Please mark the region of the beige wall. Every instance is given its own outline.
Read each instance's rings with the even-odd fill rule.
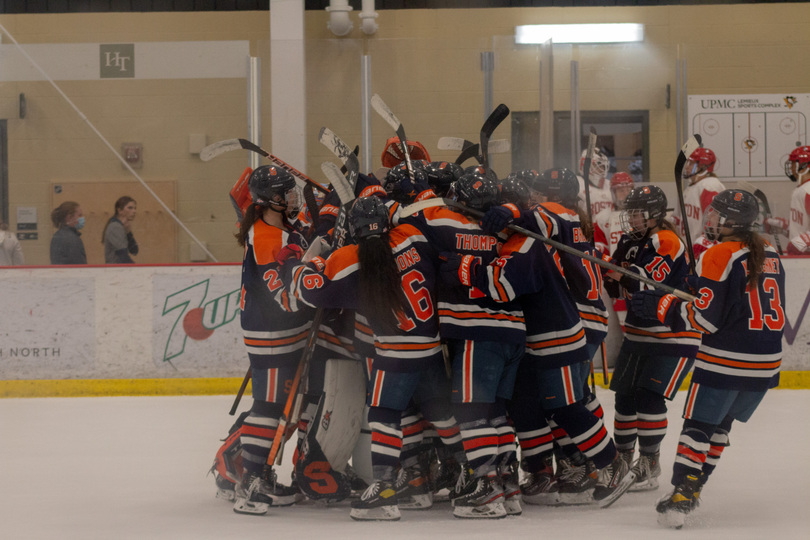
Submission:
[[[320,163],[331,156],[316,143],[317,131],[326,124],[353,146],[360,142],[360,54],[369,54],[372,60],[372,86],[400,117],[410,137],[422,140],[434,159],[455,157],[435,150],[438,138],[447,135],[476,139],[483,116],[483,86],[479,55],[484,50],[496,51],[495,102],[504,102],[514,111],[537,110],[538,67],[536,51],[513,48],[508,40],[517,24],[593,22],[640,22],[647,26],[643,45],[554,46],[554,109],[569,109],[570,60],[579,61],[581,110],[649,110],[652,181],[669,183],[676,148],[674,95],[676,59],[687,59],[690,94],[810,92],[809,34],[810,4],[752,5],[588,8],[551,8],[379,11],[379,33],[366,38],[357,25],[349,38],[336,39],[326,28],[326,12],[306,12],[308,162],[291,164],[320,179]],[[247,155],[234,151],[205,164],[188,151],[188,134],[205,133],[208,143],[227,138],[247,136],[245,79],[182,80],[66,81],[57,83],[115,147],[131,140],[144,143],[144,167],[137,172],[147,181],[176,181],[178,215],[221,261],[237,261],[241,254],[231,236],[234,218],[226,193],[247,164]],[[130,175],[47,82],[8,82],[0,84],[0,116],[8,118],[10,214],[12,229],[16,223],[16,206],[34,206],[38,208],[40,240],[23,242],[27,262],[47,265],[51,228],[48,218],[53,183],[132,181]],[[265,12],[50,15],[4,15],[0,21],[20,43],[127,43],[131,42],[251,40],[251,54],[263,57],[263,147],[270,149],[269,18]],[[373,120],[373,167],[377,167],[385,139],[394,133],[376,116]],[[30,110],[25,120],[14,117],[12,104],[19,92],[25,92]],[[189,238],[180,230],[177,240],[177,262],[189,261]],[[510,167],[507,155],[493,158],[494,168],[504,175]],[[673,108],[665,108],[665,85],[673,85]],[[768,185],[780,199],[791,187]],[[496,132],[496,139],[510,136],[506,124]]]

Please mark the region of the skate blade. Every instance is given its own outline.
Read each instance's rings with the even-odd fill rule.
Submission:
[[[238,498],[234,504],[233,511],[238,514],[251,515],[265,515],[269,509],[269,504],[249,501],[246,499],[242,499]]]
[[[673,510],[669,510],[658,514],[658,524],[668,528],[670,528],[678,530],[682,528],[684,524],[686,516],[683,512]]]
[[[656,490],[659,486],[658,478],[653,478],[648,480],[634,483],[628,491],[631,492],[640,492]]]
[[[574,493],[558,493],[558,501],[557,505],[563,506],[588,505],[595,503],[592,490]]]
[[[398,506],[394,505],[389,505],[366,509],[358,508],[352,508],[350,511],[350,516],[353,520],[360,521],[398,521],[402,517]]]
[[[635,482],[635,473],[631,471],[621,480],[615,490],[599,501],[600,508],[607,508],[619,499]]]
[[[432,494],[421,494],[419,495],[415,495],[404,498],[397,501],[398,505],[401,510],[422,510],[431,508],[433,504],[433,498]]]
[[[477,506],[455,506],[453,512],[454,517],[461,519],[498,519],[505,518],[507,514],[503,503],[499,501]]]
[[[543,493],[532,495],[523,494],[523,501],[528,504],[544,506],[554,506],[560,504],[559,493],[557,492],[549,492],[547,493]]]

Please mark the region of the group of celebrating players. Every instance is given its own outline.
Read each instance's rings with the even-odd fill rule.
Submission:
[[[521,514],[523,504],[611,504],[626,492],[658,488],[660,446],[667,430],[667,405],[692,370],[672,478],[673,490],[656,504],[660,523],[680,529],[727,445],[733,421],[747,421],[768,389],[779,384],[786,276],[777,251],[758,233],[762,225],[777,233],[788,228],[782,219],[762,220],[758,200],[748,191],[724,188],[712,173],[715,159],[710,149],[697,148],[684,165],[686,217],[676,210],[669,220],[667,198],[660,188],[618,172],[608,179],[609,159],[597,149],[581,179],[567,168],[516,172],[501,180],[489,167],[430,161],[423,146],[409,141],[410,159],[392,139],[383,155],[385,176],[359,175],[345,233],[336,222],[341,204],[333,190],[316,209],[305,209],[296,179],[284,169],[266,165],[251,172],[248,182],[250,197],[236,238],[245,249],[242,277],[242,327],[251,367],[253,405],[235,426],[214,463],[220,495],[233,500],[236,513],[265,514],[271,506],[291,505],[323,487],[334,501],[347,496],[350,489],[328,490],[330,483],[364,484],[342,462],[313,472],[311,424],[328,425],[336,416],[318,409],[328,359],[352,359],[365,373],[371,479],[350,506],[355,520],[398,520],[402,509],[431,507],[435,493],[448,491],[455,517],[486,519]],[[280,484],[268,459],[274,439],[290,434],[280,419],[317,309],[318,334],[301,411],[293,486]],[[613,438],[604,427],[602,406],[587,382],[594,356],[603,355],[610,307],[620,316],[624,337],[609,387],[616,393]],[[810,147],[800,147],[788,159],[787,175],[810,187]],[[790,243],[795,252],[810,244],[803,230]],[[695,236],[695,254],[689,254],[682,237],[686,230]],[[335,246],[313,257],[312,243]],[[591,209],[583,203],[584,182],[588,182]]]

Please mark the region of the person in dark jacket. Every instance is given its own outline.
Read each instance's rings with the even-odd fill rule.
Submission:
[[[52,238],[50,248],[50,260],[52,265],[69,265],[88,264],[84,245],[79,230],[85,225],[85,218],[79,203],[71,201],[65,201],[51,212],[51,219],[54,225],[58,229]]]

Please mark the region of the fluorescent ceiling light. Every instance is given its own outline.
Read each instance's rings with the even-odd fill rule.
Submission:
[[[568,24],[546,25],[527,25],[517,26],[515,36],[517,44],[535,44],[544,43],[551,39],[553,43],[605,43],[636,42],[643,41],[644,33],[644,25],[632,23],[607,23],[603,24]]]

